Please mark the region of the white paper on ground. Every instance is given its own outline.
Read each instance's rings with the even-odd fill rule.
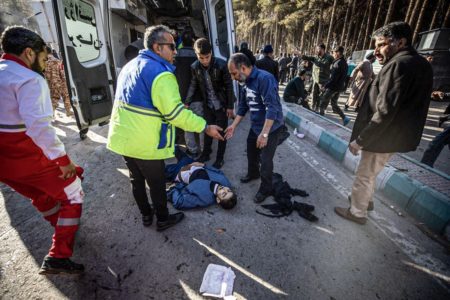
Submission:
[[[235,298],[232,295],[233,291],[233,287],[235,276],[236,278],[235,274],[229,266],[228,268],[224,266],[213,264],[209,264],[205,272],[200,289],[200,293],[204,296],[208,296],[213,297],[231,299]]]

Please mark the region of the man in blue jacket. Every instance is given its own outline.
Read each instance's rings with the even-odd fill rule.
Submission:
[[[231,209],[236,205],[237,199],[236,195],[231,188],[231,184],[222,172],[216,168],[207,166],[199,162],[193,162],[193,163],[183,166],[177,175],[175,181],[180,182],[168,192],[168,198],[176,209],[188,209],[200,207],[206,207],[217,203],[220,206],[225,209]]]
[[[233,135],[235,129],[249,110],[251,114],[251,128],[248,135],[247,142],[248,174],[244,177],[240,179],[242,183],[246,183],[254,179],[261,177],[261,184],[253,202],[259,203],[265,200],[272,192],[272,183],[273,159],[279,140],[279,136],[282,132],[284,126],[282,108],[278,94],[278,84],[273,75],[267,72],[254,67],[245,55],[237,53],[232,55],[228,63],[228,68],[233,79],[239,81],[240,84],[245,84],[244,88],[246,95],[246,99],[240,102],[235,120],[226,130],[225,138],[230,139]]]

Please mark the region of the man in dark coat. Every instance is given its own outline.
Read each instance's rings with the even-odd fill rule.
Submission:
[[[378,75],[371,85],[368,97],[363,103],[353,128],[349,150],[352,154],[357,155],[361,150],[361,158],[353,185],[350,199],[352,207],[348,208],[335,207],[335,212],[342,217],[360,224],[365,224],[367,220],[367,210],[373,209],[372,197],[374,192],[376,178],[392,155],[397,152],[407,152],[416,150],[421,138],[427,115],[432,87],[433,75],[431,65],[411,47],[412,33],[411,27],[406,22],[395,22],[384,26],[372,34],[375,40],[375,56],[383,67]]]
[[[341,46],[337,46],[333,51],[333,55],[334,59],[333,63],[331,67],[331,74],[330,79],[320,88],[323,92],[320,98],[320,115],[324,115],[326,109],[331,101],[332,110],[340,116],[343,121],[343,125],[345,126],[349,123],[350,119],[344,114],[338,105],[339,93],[345,89],[345,81],[346,79],[348,66],[343,55],[344,53],[344,48]]]
[[[209,41],[204,38],[199,38],[194,45],[194,49],[198,59],[191,65],[192,77],[188,92],[185,103],[189,106],[197,90],[203,102],[203,115],[208,124],[214,124],[226,129],[228,125],[228,119],[234,117],[234,103],[235,99],[231,77],[227,67],[226,61],[212,56],[212,47]],[[224,164],[224,156],[226,145],[226,141],[219,141],[216,159],[213,166],[219,170]],[[205,162],[210,159],[212,139],[205,135],[203,151],[198,161]]]
[[[263,51],[264,57],[261,59],[256,61],[256,67],[260,69],[264,70],[272,74],[275,78],[278,83],[279,79],[279,69],[278,62],[276,62],[273,58],[273,49],[272,45],[269,44],[264,47]]]
[[[284,91],[283,95],[283,99],[285,102],[292,103],[300,104],[305,108],[310,110],[310,107],[306,99],[307,95],[305,88],[304,81],[306,77],[306,70],[301,70],[299,75],[294,77],[287,85]]]

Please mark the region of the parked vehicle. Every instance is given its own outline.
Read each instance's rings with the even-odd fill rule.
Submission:
[[[436,91],[450,92],[450,28],[441,28],[419,33],[420,39],[416,48],[419,53],[425,56],[431,56],[432,58],[430,62],[433,69],[433,90]]]
[[[231,0],[154,0],[150,1],[138,0],[62,0],[42,1],[27,0],[18,2],[14,0],[3,0],[3,8],[13,10],[0,15],[1,28],[16,24],[23,25],[38,32],[53,48],[60,52],[64,65],[71,101],[81,138],[85,138],[89,127],[96,124],[108,124],[113,104],[115,80],[121,68],[127,61],[125,57],[125,49],[139,38],[142,38],[146,27],[157,24],[165,24],[181,34],[186,26],[190,26],[197,37],[206,37],[210,39],[215,57],[227,59],[232,52],[235,42],[234,20]],[[24,12],[33,12],[29,17],[24,18]]]

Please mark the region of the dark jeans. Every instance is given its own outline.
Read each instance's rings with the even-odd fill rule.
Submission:
[[[269,134],[267,144],[264,148],[260,149],[257,148],[256,144],[258,136],[251,128],[247,138],[247,147],[248,169],[248,174],[251,176],[261,175],[261,184],[259,190],[261,193],[270,194],[272,191],[273,158],[278,144],[279,134],[281,131],[281,127]]]
[[[166,190],[165,181],[165,165],[164,160],[143,160],[124,156],[125,161],[130,173],[130,179],[134,198],[142,215],[152,215],[152,209],[148,201],[148,198],[146,192],[145,183],[146,181],[150,189],[150,194],[158,221],[163,221],[167,219],[168,215]]]
[[[284,97],[283,100],[288,103],[293,103],[298,104],[309,110],[311,110],[310,106],[309,105],[307,99],[302,99],[295,96],[290,96],[288,97]]]
[[[217,110],[215,111],[207,107],[204,111],[204,117],[208,125],[219,125],[224,131],[228,125],[228,120],[225,109]],[[203,155],[210,155],[212,151],[212,144],[213,138],[205,134],[204,141]],[[222,141],[218,141],[218,146],[216,160],[223,159],[226,147],[226,140]],[[221,135],[224,135],[223,131]]]
[[[280,78],[279,76],[280,80],[280,83],[284,83],[286,81],[287,77],[287,75],[288,69],[281,69],[279,74]]]
[[[317,111],[319,110],[320,102],[320,89],[321,85],[319,83],[313,82],[312,87],[312,110]]]
[[[331,104],[333,112],[336,113],[343,119],[345,118],[345,114],[342,111],[338,105],[338,101],[340,93],[340,91],[335,91],[328,89],[326,89],[323,93],[320,98],[320,114],[324,116],[326,109],[330,102],[331,100]]]
[[[421,162],[432,167],[442,150],[446,145],[450,147],[449,143],[450,141],[450,127],[447,127],[444,131],[437,135],[429,144],[422,158]]]

